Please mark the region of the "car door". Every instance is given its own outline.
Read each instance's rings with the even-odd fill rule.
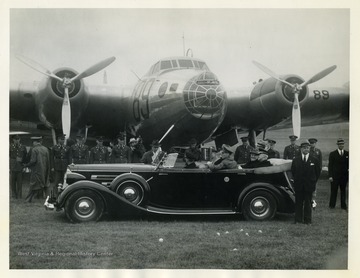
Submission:
[[[204,192],[203,188],[208,170],[206,169],[179,169],[173,168],[171,169],[159,169],[158,173],[150,180],[148,182],[150,186],[151,195],[150,200],[151,205],[165,208],[182,209],[203,209]]]

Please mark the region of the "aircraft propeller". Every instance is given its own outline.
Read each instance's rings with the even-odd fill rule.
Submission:
[[[56,75],[38,63],[28,58],[21,55],[15,56],[22,62],[30,67],[35,70],[51,78],[53,78],[61,82],[61,85],[64,89],[64,96],[62,106],[62,126],[63,132],[68,140],[70,135],[71,125],[71,109],[69,97],[69,89],[75,80],[76,81],[85,78],[94,74],[98,72],[106,67],[112,63],[115,59],[115,57],[111,57],[97,63],[73,77],[72,78],[66,77],[61,78]]]
[[[336,65],[334,65],[321,71],[313,76],[309,79],[300,84],[293,84],[287,81],[282,79],[275,73],[263,65],[255,61],[252,62],[260,69],[272,77],[292,88],[292,92],[294,95],[294,99],[292,111],[292,117],[293,133],[300,139],[301,121],[301,117],[300,106],[298,96],[303,87],[313,83],[323,78],[329,74],[336,69]]]

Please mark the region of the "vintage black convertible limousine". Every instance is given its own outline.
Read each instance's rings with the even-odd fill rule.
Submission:
[[[246,220],[270,220],[277,212],[286,213],[294,213],[294,193],[290,173],[291,161],[276,162],[274,166],[252,169],[244,169],[222,170],[212,173],[208,168],[186,169],[182,167],[174,167],[174,157],[157,166],[140,164],[100,164],[70,165],[65,177],[64,184],[59,186],[60,193],[57,198],[48,198],[44,205],[48,209],[65,210],[65,214],[71,222],[97,221],[106,213],[114,213],[118,215],[135,213],[180,215],[213,214],[243,214]]]

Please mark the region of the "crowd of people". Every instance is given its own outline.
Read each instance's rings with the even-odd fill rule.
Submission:
[[[89,148],[82,135],[76,136],[76,142],[70,146],[66,142],[65,135],[61,134],[57,137],[57,144],[49,149],[43,146],[41,137],[30,137],[33,143],[29,150],[21,143],[18,135],[13,136],[10,146],[10,185],[12,198],[22,199],[22,181],[24,169],[30,168],[30,189],[24,201],[31,202],[34,196],[44,195],[57,196],[57,186],[63,182],[65,173],[69,164],[75,164],[134,163],[140,163],[156,165],[160,162],[164,155],[159,140],[153,140],[150,145],[151,149],[147,152],[140,138],[131,138],[126,145],[126,136],[123,132],[116,137],[116,142],[112,143],[108,147],[103,145],[104,137],[96,137],[96,146]],[[299,145],[295,144],[298,138],[294,135],[289,136],[290,144],[284,148],[283,159],[292,161],[291,171],[294,179],[295,199],[295,223],[311,224],[312,199],[316,194],[316,184],[322,170],[322,151],[316,147],[318,139],[310,138]],[[203,157],[196,138],[189,140],[189,145],[184,154],[185,168],[194,168],[205,167],[213,171],[224,169],[267,167],[272,165],[270,159],[274,158],[280,159],[280,152],[275,149],[276,141],[272,139],[262,140],[254,147],[250,146],[248,137],[240,137],[242,144],[235,149],[228,145],[224,144],[219,152],[214,151],[211,160],[206,163],[200,163]],[[335,208],[338,189],[340,188],[341,209],[347,210],[346,197],[346,189],[348,182],[349,152],[344,149],[345,140],[337,139],[337,150],[330,153],[328,167],[329,180],[331,185],[329,208]]]

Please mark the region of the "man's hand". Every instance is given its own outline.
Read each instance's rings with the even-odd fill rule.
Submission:
[[[333,178],[331,177],[329,177],[329,181],[332,182],[333,182]]]

